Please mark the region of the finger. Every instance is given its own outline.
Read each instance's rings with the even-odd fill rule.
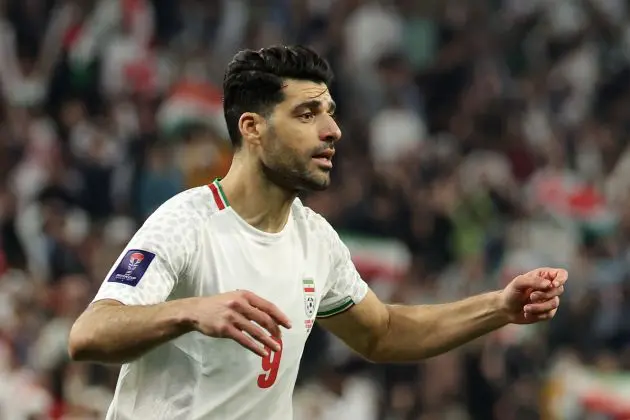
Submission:
[[[553,268],[547,267],[543,267],[533,271],[539,276],[551,281],[554,287],[558,287],[564,284],[568,279],[568,274],[567,270],[563,269]]]
[[[518,290],[523,291],[533,290],[544,291],[550,288],[552,285],[551,281],[539,276],[537,272],[529,272],[529,273],[516,277],[513,282],[513,286]]]
[[[255,322],[259,325],[264,328],[272,335],[276,337],[281,338],[281,333],[280,329],[278,325],[271,317],[271,316],[256,308],[247,304],[246,304],[236,310],[248,319]]]
[[[553,318],[557,312],[557,309],[554,309],[554,310],[537,315],[530,315],[530,319],[540,321],[548,320]]]
[[[245,348],[262,357],[268,356],[268,351],[257,343],[251,338],[235,327],[231,327],[228,332],[226,336],[232,339],[238,343]]]
[[[525,306],[524,311],[529,314],[535,315],[539,315],[548,312],[550,312],[555,309],[559,306],[559,297],[554,297],[553,299],[549,300],[539,303],[535,303],[529,304]]]
[[[567,270],[561,269],[556,269],[555,276],[553,280],[553,286],[555,287],[559,287],[564,285],[568,279],[568,274]]]
[[[535,291],[531,293],[530,298],[531,303],[537,303],[549,300],[554,298],[554,297],[562,295],[564,291],[564,286],[559,287],[550,289],[546,292],[540,291]]]
[[[245,317],[239,315],[234,321],[234,325],[239,329],[248,334],[253,338],[261,343],[265,346],[275,351],[279,351],[280,347],[276,340],[268,334],[259,326],[246,319]]]
[[[250,304],[255,307],[264,312],[270,316],[278,323],[286,328],[291,328],[291,323],[289,319],[277,306],[270,302],[250,292],[245,292],[244,295]]]

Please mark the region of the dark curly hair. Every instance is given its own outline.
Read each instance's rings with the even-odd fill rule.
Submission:
[[[251,50],[244,50],[237,53],[228,65],[224,76],[223,87],[224,96],[223,100],[224,114],[229,134],[233,146],[236,150],[242,145],[242,139],[239,131],[238,122],[242,114],[246,112],[253,112],[268,116],[276,105],[284,100],[284,94],[282,90],[284,79],[290,79],[303,80],[330,85],[333,75],[331,68],[327,61],[312,50],[303,46],[272,46],[255,51]]]

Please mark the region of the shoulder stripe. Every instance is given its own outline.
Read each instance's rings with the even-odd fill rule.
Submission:
[[[225,205],[224,205],[217,188],[213,183],[207,185],[210,189],[213,195],[213,197],[218,209],[221,210],[225,209]]]
[[[229,202],[228,202],[226,197],[219,182],[219,179],[215,179],[212,183],[208,184],[208,186],[212,193],[215,202],[217,206],[218,210],[222,210],[229,206]]]

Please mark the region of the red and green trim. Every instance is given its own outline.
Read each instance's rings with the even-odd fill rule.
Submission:
[[[328,318],[346,311],[354,305],[352,298],[347,298],[341,302],[336,306],[332,309],[320,312],[317,314],[317,318]]]
[[[218,209],[222,210],[230,206],[229,202],[221,186],[220,182],[220,178],[216,178],[212,183],[208,184],[208,186],[212,193],[213,197]]]

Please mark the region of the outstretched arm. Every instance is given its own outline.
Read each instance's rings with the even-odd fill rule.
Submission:
[[[383,304],[371,290],[363,300],[346,311],[332,317],[318,320],[324,327],[347,343],[352,348],[369,360],[376,362],[403,362],[419,360],[441,354],[510,323],[526,324],[548,319],[555,315],[568,273],[564,270],[544,268],[536,270],[515,278],[504,290],[476,296],[457,302],[446,304],[412,306]]]

